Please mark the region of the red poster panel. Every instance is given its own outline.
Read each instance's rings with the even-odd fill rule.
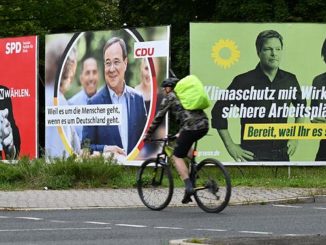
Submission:
[[[38,41],[37,36],[25,36],[27,37],[4,38],[0,40],[0,117],[2,133],[0,134],[1,146],[0,145],[1,155],[0,159],[19,159],[24,156],[28,156],[31,159],[37,157],[37,79],[37,71]]]

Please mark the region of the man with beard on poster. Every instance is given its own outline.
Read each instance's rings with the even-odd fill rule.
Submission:
[[[128,84],[125,78],[125,74],[127,70],[128,62],[126,43],[123,39],[117,37],[113,37],[105,43],[103,50],[104,74],[106,85],[91,98],[88,102],[89,105],[106,104],[112,104],[121,105],[121,121],[119,125],[91,126],[84,126],[82,133],[83,143],[90,142],[90,149],[93,154],[95,152],[106,153],[110,152],[122,157],[127,156],[135,147],[140,139],[146,123],[147,118],[147,114],[143,97],[140,93],[133,88],[127,85]]]
[[[14,159],[18,158],[20,150],[20,143],[21,145],[19,130],[16,124],[14,119],[12,103],[11,98],[6,96],[8,89],[7,87],[0,85],[0,92],[2,96],[0,96],[0,159]]]
[[[266,30],[259,33],[256,39],[256,51],[260,61],[255,69],[239,75],[234,78],[227,90],[229,91],[233,90],[242,93],[246,90],[253,90],[259,92],[270,91],[267,97],[257,99],[251,98],[247,99],[241,98],[240,99],[220,100],[216,101],[211,113],[212,115],[212,127],[216,128],[228,152],[233,159],[238,162],[251,161],[289,161],[290,156],[294,154],[297,148],[298,141],[293,139],[287,140],[244,140],[244,131],[246,124],[287,123],[287,116],[279,116],[269,115],[271,108],[278,109],[284,106],[289,107],[292,103],[294,106],[302,104],[306,106],[306,102],[302,97],[301,89],[295,75],[279,68],[283,50],[283,38],[276,30]],[[263,115],[253,117],[245,116],[240,117],[241,131],[241,144],[236,144],[233,140],[228,130],[228,118],[222,115],[224,109],[234,107],[242,108],[264,108],[265,112]],[[278,99],[279,90],[286,91],[292,90],[296,92],[294,96]],[[302,123],[305,118],[295,118],[295,123]],[[270,98],[273,93],[274,99]]]

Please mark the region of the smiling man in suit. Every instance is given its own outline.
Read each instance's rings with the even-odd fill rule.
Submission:
[[[125,77],[128,62],[126,45],[123,39],[117,37],[113,37],[107,41],[103,49],[104,65],[104,72],[106,84],[100,91],[89,100],[88,104],[119,104],[122,106],[121,113],[121,125],[93,126],[83,126],[83,143],[86,140],[90,142],[90,147],[91,151],[98,151],[104,153],[110,152],[125,155],[129,154],[134,148],[141,137],[143,131],[146,123],[147,115],[143,98],[141,94],[131,87],[126,84]]]

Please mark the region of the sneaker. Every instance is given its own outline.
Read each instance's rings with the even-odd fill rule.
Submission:
[[[183,200],[182,198],[182,203],[185,204],[190,203],[188,202],[192,202],[191,196],[194,194],[194,189],[192,188],[188,188],[190,189],[186,189],[184,195]]]

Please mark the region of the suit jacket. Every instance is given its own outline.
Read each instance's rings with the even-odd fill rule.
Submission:
[[[127,155],[131,152],[136,145],[141,136],[145,126],[147,117],[144,101],[142,96],[134,89],[126,85],[126,90],[128,113],[128,144]],[[91,151],[98,151],[103,152],[104,146],[107,145],[115,145],[123,148],[118,126],[115,125],[107,126],[84,126],[82,135],[83,141],[90,140],[90,145]],[[106,85],[100,91],[89,100],[88,104],[112,104],[111,96]]]
[[[0,85],[0,110],[3,110],[7,108],[9,112],[8,115],[8,120],[11,124],[12,131],[13,135],[14,144],[16,149],[16,153],[15,158],[18,157],[20,151],[20,147],[21,143],[19,131],[14,119],[12,104],[11,99],[10,97],[6,97],[6,92],[4,91],[8,91],[8,88]],[[0,150],[0,159],[2,159],[2,153]]]

